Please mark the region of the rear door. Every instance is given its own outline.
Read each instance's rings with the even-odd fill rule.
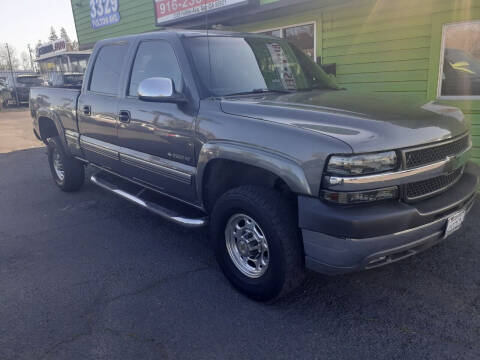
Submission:
[[[118,135],[122,149],[120,156],[125,175],[157,188],[161,191],[187,201],[194,201],[196,197],[194,186],[194,138],[196,107],[192,97],[192,91],[185,79],[179,61],[178,55],[169,41],[157,37],[152,39],[143,39],[137,43],[135,56],[131,62],[131,73],[129,81],[125,85],[125,97],[121,100],[118,111],[128,117],[119,122]],[[161,77],[173,79],[176,91],[185,95],[189,101],[181,104],[162,102],[150,102],[140,100],[138,96],[138,88],[142,80],[154,77]]]
[[[117,130],[117,118],[121,81],[125,69],[129,46],[127,42],[122,41],[103,45],[97,52],[90,75],[85,84],[81,95],[78,101],[78,118],[82,149],[87,160],[116,172],[121,171],[119,158]]]

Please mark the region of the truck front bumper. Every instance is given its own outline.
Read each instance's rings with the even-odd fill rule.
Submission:
[[[303,237],[306,268],[325,274],[339,274],[382,266],[406,258],[429,248],[445,239],[445,234],[448,218],[457,212],[464,210],[468,213],[474,203],[479,183],[480,168],[476,164],[469,162],[466,167],[464,175],[454,186],[444,193],[418,203],[410,204],[399,202],[387,202],[365,205],[347,206],[335,206],[327,204],[316,198],[300,196],[298,200],[299,214],[299,223]]]

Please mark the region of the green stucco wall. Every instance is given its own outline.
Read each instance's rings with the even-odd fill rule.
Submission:
[[[77,31],[77,35],[80,46],[93,43],[106,38],[152,31],[156,29],[155,22],[154,8],[152,0],[119,0],[119,10],[121,19],[120,23],[95,30],[92,29],[91,24],[89,0],[71,0],[75,23]]]

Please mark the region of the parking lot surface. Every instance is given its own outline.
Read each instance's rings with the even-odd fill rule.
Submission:
[[[214,260],[212,246],[204,230],[184,230],[95,187],[87,181],[80,193],[66,194],[57,189],[50,176],[45,149],[31,134],[31,123],[27,112],[7,112],[0,115],[0,359],[480,359],[480,201],[476,204],[462,229],[442,244],[417,256],[381,269],[335,277],[326,277],[309,273],[304,285],[288,297],[270,305],[255,303],[236,292],[221,274]]]

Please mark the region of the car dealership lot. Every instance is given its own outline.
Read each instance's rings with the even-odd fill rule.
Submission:
[[[124,359],[235,358],[244,359],[291,358],[372,359],[397,358],[420,359],[480,359],[480,233],[479,228],[480,202],[475,205],[462,230],[437,247],[400,263],[372,271],[329,278],[309,273],[306,284],[286,298],[272,305],[254,303],[233,290],[219,271],[214,259],[212,247],[204,230],[185,230],[98,189],[88,182],[80,192],[69,195],[58,190],[50,176],[45,150],[33,136],[28,112],[0,112],[0,359]]]

